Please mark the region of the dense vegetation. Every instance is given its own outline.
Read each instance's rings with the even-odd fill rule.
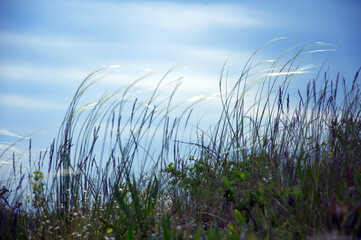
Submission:
[[[328,237],[361,238],[361,105],[359,68],[353,79],[347,81],[339,75],[332,77],[327,73],[309,82],[304,93],[294,91],[290,101],[289,85],[293,76],[305,69],[296,64],[296,60],[311,53],[314,46],[307,46],[285,61],[277,59],[265,70],[254,97],[252,107],[246,108],[245,95],[249,90],[248,80],[255,65],[251,65],[254,55],[247,63],[238,81],[231,87],[227,86],[227,69],[223,69],[220,81],[220,99],[222,106],[218,121],[205,131],[190,123],[193,105],[184,105],[178,116],[173,117],[174,107],[172,103],[178,84],[170,94],[163,98],[157,93],[166,76],[159,83],[147,101],[130,100],[129,94],[138,80],[127,87],[105,95],[97,102],[78,107],[80,99],[101,73],[108,69],[102,69],[89,75],[78,89],[70,105],[56,139],[25,174],[14,168],[9,178],[1,182],[0,197],[0,239],[282,239],[304,239],[310,237],[321,239]],[[137,162],[145,163],[141,169],[133,171]],[[192,135],[188,141],[182,138],[188,130]],[[298,103],[292,105],[292,100],[298,98]]]

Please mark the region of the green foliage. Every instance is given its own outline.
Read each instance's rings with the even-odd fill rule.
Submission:
[[[30,202],[35,211],[35,217],[40,217],[38,216],[47,214],[47,203],[45,194],[45,190],[44,175],[40,170],[36,170],[30,175],[31,183],[30,181],[31,187],[32,195],[27,197],[27,201]],[[33,212],[30,214],[34,214]]]
[[[115,235],[121,236],[126,234],[128,238],[135,238],[137,239],[147,237],[157,225],[156,212],[159,188],[159,183],[156,177],[149,179],[145,189],[140,189],[137,182],[134,177],[132,179],[128,178],[125,185],[122,185],[123,188],[116,188],[114,194],[114,200],[107,208],[103,217],[99,217],[99,221],[103,224],[103,232],[108,234],[114,231]],[[135,231],[136,235],[133,235]]]
[[[169,184],[175,187],[176,186],[185,190],[192,196],[197,196],[207,188],[213,188],[217,182],[218,175],[216,166],[209,161],[209,158],[196,159],[195,160],[193,156],[189,157],[190,164],[183,169],[176,169],[173,162],[169,163],[169,164],[162,172],[168,174],[169,178]]]

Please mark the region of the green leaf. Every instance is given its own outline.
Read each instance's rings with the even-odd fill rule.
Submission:
[[[163,216],[163,229],[164,239],[169,240],[171,240],[171,235],[170,230],[168,224],[168,222],[165,216]]]
[[[213,234],[212,225],[211,223],[210,228],[208,232],[208,240],[212,240],[213,238]]]
[[[238,176],[241,180],[245,180],[246,178],[246,174],[242,172],[243,173],[239,172],[238,171]]]
[[[223,238],[221,234],[220,230],[217,226],[215,229],[215,239],[218,240],[222,240]]]
[[[231,233],[232,238],[235,239],[240,239],[240,236],[238,235],[240,235],[235,229],[233,225],[230,225],[228,228]]]
[[[199,239],[201,237],[202,233],[202,229],[201,224],[198,228],[198,229],[193,238],[195,240]]]
[[[134,240],[135,238],[134,233],[134,229],[133,225],[130,225],[130,226],[127,231],[127,239],[130,240]]]
[[[222,177],[222,180],[224,184],[228,187],[233,187],[233,183],[229,181],[226,177]]]
[[[242,216],[240,212],[236,209],[234,211],[236,217],[239,224],[241,225],[245,224],[245,221]]]

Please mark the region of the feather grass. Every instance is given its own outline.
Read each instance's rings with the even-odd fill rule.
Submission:
[[[135,97],[136,85],[151,76],[147,75],[90,103],[81,104],[86,94],[106,74],[115,67],[103,68],[91,74],[81,83],[70,104],[56,138],[49,149],[41,154],[35,165],[31,163],[31,143],[29,147],[29,190],[24,192],[25,173],[17,173],[14,166],[12,176],[0,190],[1,216],[0,234],[6,239],[54,239],[58,238],[141,239],[214,239],[251,239],[255,238],[288,239],[304,239],[331,231],[339,237],[361,237],[361,214],[358,202],[361,197],[361,156],[359,150],[361,146],[361,111],[359,69],[356,73],[350,88],[338,74],[333,81],[328,74],[318,73],[315,80],[309,82],[303,95],[299,89],[299,103],[294,103],[296,96],[290,96],[291,81],[294,77],[304,73],[317,66],[304,64],[311,54],[333,50],[331,44],[317,43],[302,47],[298,45],[286,50],[276,60],[254,63],[256,55],[274,39],[258,49],[246,63],[238,80],[230,85],[228,78],[228,65],[224,64],[219,81],[219,93],[209,96],[200,96],[174,103],[181,79],[166,83],[172,69],[162,77],[146,99]],[[206,130],[201,129],[201,122],[191,123],[193,110],[198,103],[213,98],[219,98],[221,105],[218,120]],[[164,87],[172,87],[168,95],[163,96],[160,90]],[[14,148],[15,143],[5,148],[0,157]],[[250,91],[254,90],[252,104],[248,104]],[[15,166],[15,152],[12,160]],[[184,139],[190,133],[189,140]]]

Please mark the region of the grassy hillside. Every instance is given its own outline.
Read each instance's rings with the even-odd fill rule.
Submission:
[[[248,82],[253,70],[259,65],[253,64],[254,56],[247,62],[237,82],[232,86],[227,86],[227,68],[222,72],[219,84],[222,110],[217,121],[204,131],[196,123],[191,123],[192,109],[195,103],[179,105],[172,102],[179,86],[177,82],[166,97],[158,93],[167,73],[145,102],[128,97],[136,82],[116,91],[106,94],[97,102],[79,106],[82,97],[95,82],[100,74],[109,69],[102,69],[89,75],[78,88],[71,102],[57,137],[46,152],[42,153],[37,161],[30,158],[30,168],[27,173],[19,172],[15,168],[0,188],[0,239],[305,239],[309,237],[324,239],[334,237],[361,238],[361,103],[359,68],[353,79],[346,80],[339,75],[331,76],[326,73],[309,82],[305,92],[288,89],[293,76],[307,69],[295,63],[312,52],[314,46],[306,46],[287,59],[282,55],[262,72],[252,106],[246,108],[246,94],[254,82]],[[134,171],[134,165],[142,161],[144,168]],[[187,141],[183,137],[186,132],[192,135]],[[180,109],[178,115],[174,117],[175,109]]]

